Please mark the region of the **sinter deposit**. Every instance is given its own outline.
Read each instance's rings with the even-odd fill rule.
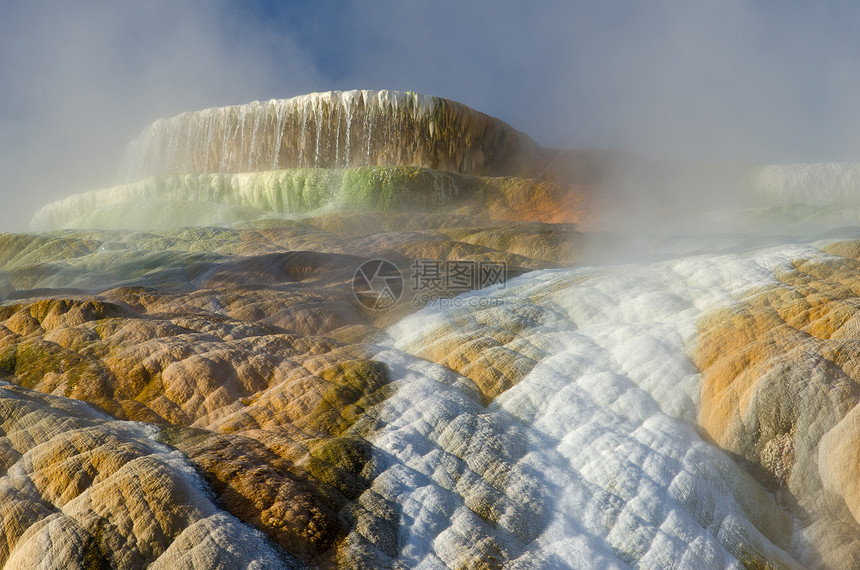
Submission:
[[[860,166],[848,164],[678,167],[608,151],[546,149],[500,120],[446,99],[392,91],[348,91],[192,112],[154,122],[128,147],[118,185],[75,195],[42,207],[33,220],[34,234],[0,234],[0,565],[7,568],[119,567],[188,568],[852,568],[860,562],[860,357],[860,191]],[[373,280],[356,296],[357,270],[382,258],[399,268],[398,303],[382,308],[360,302],[396,282]],[[495,282],[481,280],[487,268],[505,268]]]

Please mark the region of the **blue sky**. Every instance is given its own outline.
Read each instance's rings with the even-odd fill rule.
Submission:
[[[381,88],[412,90],[452,98],[505,120],[547,146],[617,148],[678,159],[786,162],[860,160],[860,10],[854,2],[774,2],[658,0],[650,2],[517,1],[340,1],[294,2],[205,0],[130,2],[4,0],[0,5],[0,177],[7,206],[0,213],[0,230],[24,229],[30,214],[42,204],[77,191],[111,184],[124,145],[155,118],[188,110],[330,89]]]

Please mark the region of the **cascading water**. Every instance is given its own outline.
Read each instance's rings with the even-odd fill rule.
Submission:
[[[377,479],[380,494],[407,507],[406,558],[410,565],[437,564],[453,567],[481,557],[484,545],[464,543],[462,536],[492,536],[507,557],[523,567],[622,568],[627,566],[662,567],[670,563],[692,568],[728,568],[749,564],[752,553],[784,567],[795,567],[779,517],[785,517],[766,493],[755,489],[747,475],[688,426],[697,418],[701,377],[689,357],[696,338],[696,322],[704,312],[773,285],[773,270],[797,258],[821,256],[817,247],[791,246],[732,255],[705,255],[651,264],[528,274],[509,283],[505,290],[464,295],[458,307],[431,306],[388,329],[395,348],[425,357],[437,346],[485,337],[491,346],[493,334],[509,322],[519,327],[513,351],[536,346],[544,353],[532,370],[485,409],[453,386],[458,381],[430,365],[411,364],[393,353],[388,364],[398,372],[400,388],[382,413],[387,426],[374,443],[397,459]],[[467,512],[482,484],[505,496],[490,499],[489,511],[499,513],[492,528]],[[449,432],[464,424],[482,426],[460,436],[468,443],[451,438]],[[481,450],[494,460],[472,462],[469,454]],[[505,463],[505,475],[487,468],[495,461]],[[457,481],[469,477],[475,482],[463,487]],[[764,524],[761,517],[777,517]]]
[[[469,174],[510,174],[525,162],[534,159],[538,147],[531,139],[502,122],[453,101],[417,94],[386,91],[349,91],[318,93],[282,100],[275,100],[187,113],[154,122],[128,147],[120,171],[120,182],[131,182],[154,175],[246,172],[272,169],[312,167],[323,168],[394,164],[421,166]]]
[[[504,123],[448,100],[406,92],[357,91],[316,93],[289,99],[210,109],[156,121],[128,146],[120,176],[126,184],[47,206],[34,217],[33,228],[84,227],[97,222],[100,216],[90,208],[109,208],[103,227],[121,227],[136,218],[141,194],[153,194],[153,188],[176,187],[175,177],[183,177],[182,196],[207,197],[196,219],[180,220],[154,209],[155,227],[170,227],[166,224],[226,224],[251,218],[285,214],[305,214],[316,207],[343,207],[357,202],[334,200],[321,203],[287,197],[295,192],[294,187],[268,188],[274,177],[265,172],[292,169],[345,169],[381,165],[408,165],[458,173],[486,175],[511,175],[534,179],[538,187],[554,167],[553,151],[539,148],[533,141]],[[738,188],[726,201],[749,210],[708,213],[681,217],[691,230],[710,225],[750,232],[806,234],[830,227],[860,222],[860,164],[769,165],[734,169],[738,172],[727,179]],[[653,171],[632,169],[622,185],[633,185],[634,201],[648,208],[666,198],[658,186],[652,195],[640,189],[641,179]],[[248,192],[238,192],[239,186],[246,187],[257,172],[271,197],[262,202],[248,199]],[[359,189],[334,189],[327,184],[324,188],[300,191],[317,197],[355,194]],[[242,181],[218,183],[219,187],[204,187],[215,180],[208,174],[241,175]],[[687,177],[689,185],[710,172],[706,169]],[[298,210],[283,210],[286,204],[300,205]],[[607,170],[611,182],[616,174],[611,165]],[[126,215],[119,212],[123,201],[128,203]],[[677,191],[679,201],[687,191],[685,186]],[[366,206],[376,202],[364,198],[358,204]],[[569,184],[562,174],[561,186]]]

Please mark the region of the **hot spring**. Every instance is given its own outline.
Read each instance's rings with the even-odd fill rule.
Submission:
[[[546,148],[504,122],[449,99],[395,91],[348,91],[197,111],[157,120],[128,146],[116,185],[70,196],[39,209],[29,234],[0,234],[0,456],[4,467],[0,480],[0,562],[8,568],[94,564],[122,567],[583,568],[846,568],[860,560],[860,411],[860,166],[854,164],[680,165],[603,150]]]

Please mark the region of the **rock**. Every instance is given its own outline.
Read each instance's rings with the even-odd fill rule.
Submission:
[[[683,167],[599,150],[546,150],[507,124],[451,101],[410,92],[333,92],[184,114],[150,125],[125,155],[125,183],[48,204],[33,221],[48,233],[0,237],[0,565],[229,568],[582,567],[798,568],[804,566],[849,567],[860,557],[858,442],[860,241],[831,244],[826,258],[813,245],[756,250],[753,236],[732,237],[750,251],[732,255],[709,236],[655,236],[638,247],[651,261],[570,269],[586,252],[624,249],[630,227],[666,222],[734,198],[726,188],[757,190],[746,166],[703,178],[709,167]],[[826,217],[833,213],[805,205],[737,214],[739,220]],[[851,177],[823,166],[795,168],[804,179],[826,178],[844,199]],[[390,308],[365,302],[397,297]],[[381,260],[396,266],[380,280]],[[763,188],[775,172],[757,171]],[[619,235],[582,233],[607,227]],[[714,191],[688,192],[692,182]]]
[[[5,497],[0,517],[4,530],[0,550],[0,562],[10,567],[29,567],[38,560],[55,566],[76,561],[83,564],[132,567],[196,556],[193,552],[206,544],[206,568],[215,563],[278,567],[281,557],[257,533],[217,507],[189,463],[177,453],[153,440],[146,426],[114,421],[79,402],[40,394],[4,383],[0,388],[0,407],[3,411],[0,443],[5,469],[0,481],[0,495]],[[230,528],[233,543],[243,545],[237,548],[224,541],[223,532]],[[192,527],[199,541],[192,543],[182,538]]]
[[[419,166],[461,173],[510,173],[512,169],[528,170],[539,160],[538,147],[530,138],[501,121],[447,99],[393,91],[332,91],[306,95],[286,100],[275,100],[187,113],[153,122],[129,148],[123,169],[130,180],[166,173],[245,172],[284,168],[309,167],[337,168],[393,164]]]
[[[62,228],[133,229],[143,230],[174,229],[189,226],[222,226],[266,220],[289,220],[298,215],[309,216],[321,211],[407,213],[433,213],[464,214],[494,220],[536,221],[554,223],[584,223],[590,221],[594,190],[590,186],[568,184],[562,181],[516,177],[482,177],[461,175],[413,166],[375,166],[337,170],[315,169],[295,169],[235,174],[197,174],[165,175],[71,196],[43,207],[33,219],[32,228],[40,230],[53,230]]]
[[[701,426],[718,445],[738,455],[758,479],[767,483],[789,507],[799,509],[809,520],[831,525],[835,533],[814,534],[807,563],[839,567],[860,555],[857,496],[850,478],[856,459],[850,443],[855,440],[856,408],[860,394],[855,318],[857,303],[855,284],[860,276],[860,265],[854,260],[838,257],[815,261],[796,261],[791,269],[777,273],[779,285],[751,296],[736,307],[715,312],[702,319],[695,363],[705,374],[702,396]],[[856,251],[853,244],[838,244],[829,248],[832,253]]]

